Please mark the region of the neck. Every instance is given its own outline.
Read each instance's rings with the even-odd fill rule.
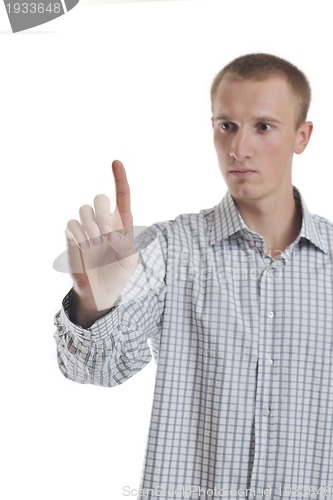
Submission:
[[[283,196],[278,196],[256,200],[238,200],[234,199],[236,205],[246,225],[253,231],[259,234],[264,238],[266,251],[271,257],[276,258],[295,240],[299,233],[302,223],[302,215],[301,208],[296,205],[293,194],[293,188],[291,185],[291,189]]]

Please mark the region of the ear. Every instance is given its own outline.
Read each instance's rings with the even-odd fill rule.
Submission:
[[[299,127],[297,131],[295,143],[294,147],[294,151],[297,155],[298,154],[302,153],[305,149],[306,148],[311,136],[313,129],[313,123],[309,121],[306,122],[302,123]]]
[[[212,127],[214,130],[214,117],[212,115],[211,119]]]

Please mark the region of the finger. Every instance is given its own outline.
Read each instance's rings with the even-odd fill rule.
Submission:
[[[82,251],[66,228],[65,233],[67,245],[66,251],[63,255],[65,260],[62,259],[61,264],[63,268],[62,271],[65,269],[66,271],[71,273],[74,278],[79,274],[85,271],[84,265],[84,261],[82,255]]]
[[[103,238],[100,231],[98,224],[96,223],[94,209],[89,205],[82,205],[79,210],[80,217],[82,224],[83,229],[89,238],[91,243],[96,246],[100,246],[103,242]]]
[[[114,178],[116,193],[116,204],[124,227],[133,226],[133,219],[130,206],[130,190],[124,166],[119,160],[112,161],[112,167]]]
[[[67,241],[70,243],[74,238],[75,243],[83,250],[87,250],[90,246],[89,240],[81,225],[77,220],[73,219],[71,219],[67,224],[66,232],[67,236]]]
[[[112,230],[111,219],[111,215],[110,200],[105,194],[99,194],[95,196],[94,200],[95,216],[96,222],[100,230],[101,234],[109,234]]]

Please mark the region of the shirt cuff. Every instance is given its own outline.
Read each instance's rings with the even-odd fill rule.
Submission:
[[[62,302],[62,307],[60,311],[60,320],[64,327],[69,330],[75,333],[77,336],[82,337],[88,340],[93,336],[98,336],[99,332],[105,329],[101,326],[107,323],[112,323],[111,318],[112,314],[117,308],[121,302],[121,294],[117,299],[110,311],[100,318],[95,321],[89,328],[85,328],[72,322],[69,318],[69,314],[74,292],[73,287],[65,296]]]

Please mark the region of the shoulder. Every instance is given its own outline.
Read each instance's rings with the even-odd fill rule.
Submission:
[[[156,222],[145,229],[135,240],[141,248],[149,246],[150,248],[157,246],[164,250],[171,245],[179,247],[186,246],[191,246],[197,242],[206,240],[208,228],[208,217],[213,213],[217,206],[213,206],[215,207],[203,209],[197,212],[182,213],[178,215],[173,219],[165,220]]]
[[[331,232],[333,231],[333,221],[330,220],[322,216],[317,214],[313,214],[312,216],[315,223],[318,227],[324,230],[327,230]]]
[[[181,234],[194,234],[204,233],[207,229],[207,221],[212,213],[213,214],[217,206],[213,206],[215,207],[202,209],[197,212],[182,213],[178,215],[173,219],[157,222],[150,227],[151,230],[154,230],[162,236],[166,238],[174,236],[181,236]]]
[[[326,248],[329,254],[333,254],[333,221],[330,220],[320,215],[316,214],[312,214],[312,218],[317,231],[319,235],[321,240]]]

